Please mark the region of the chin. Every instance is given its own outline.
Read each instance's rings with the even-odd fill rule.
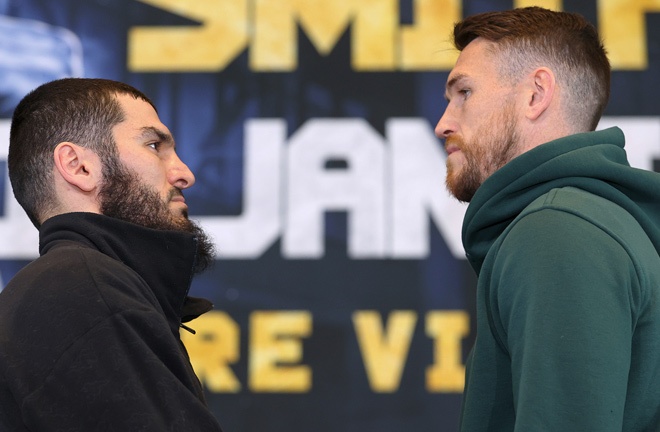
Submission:
[[[170,204],[170,212],[173,219],[188,219],[188,210],[187,206],[184,205],[182,206]]]
[[[189,220],[187,212],[177,212],[177,214],[172,214],[172,219],[175,224],[187,223]]]

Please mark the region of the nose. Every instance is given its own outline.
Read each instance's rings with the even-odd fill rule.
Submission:
[[[438,138],[445,139],[449,137],[452,133],[456,132],[456,124],[451,115],[449,105],[445,110],[442,116],[439,120],[435,128],[435,134]]]
[[[168,182],[179,189],[185,189],[191,187],[195,182],[195,176],[186,164],[174,153],[168,173]]]

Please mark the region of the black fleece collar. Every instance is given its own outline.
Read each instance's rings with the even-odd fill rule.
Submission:
[[[193,275],[197,252],[197,240],[192,234],[174,231],[155,230],[95,213],[66,213],[49,219],[40,227],[40,255],[44,255],[55,246],[64,242],[74,242],[85,245],[123,263],[140,275],[152,290],[172,326],[176,332],[180,323],[192,320],[213,307],[207,300],[187,297]]]

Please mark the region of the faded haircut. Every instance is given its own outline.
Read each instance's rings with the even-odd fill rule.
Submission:
[[[561,89],[566,119],[578,131],[594,131],[609,100],[611,68],[602,42],[595,27],[579,14],[552,11],[538,7],[530,7],[504,11],[483,13],[468,17],[454,26],[453,42],[460,52],[477,37],[493,42],[492,51],[499,56],[499,66],[502,77],[514,83],[537,67],[546,66],[552,70]]]

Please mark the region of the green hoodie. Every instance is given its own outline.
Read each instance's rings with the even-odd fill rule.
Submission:
[[[467,365],[461,431],[550,431],[555,432],[660,431],[660,255],[660,174],[631,168],[626,159],[623,134],[617,127],[608,130],[569,136],[540,146],[512,160],[483,183],[468,206],[463,227],[463,241],[469,260],[477,274],[477,337]]]

